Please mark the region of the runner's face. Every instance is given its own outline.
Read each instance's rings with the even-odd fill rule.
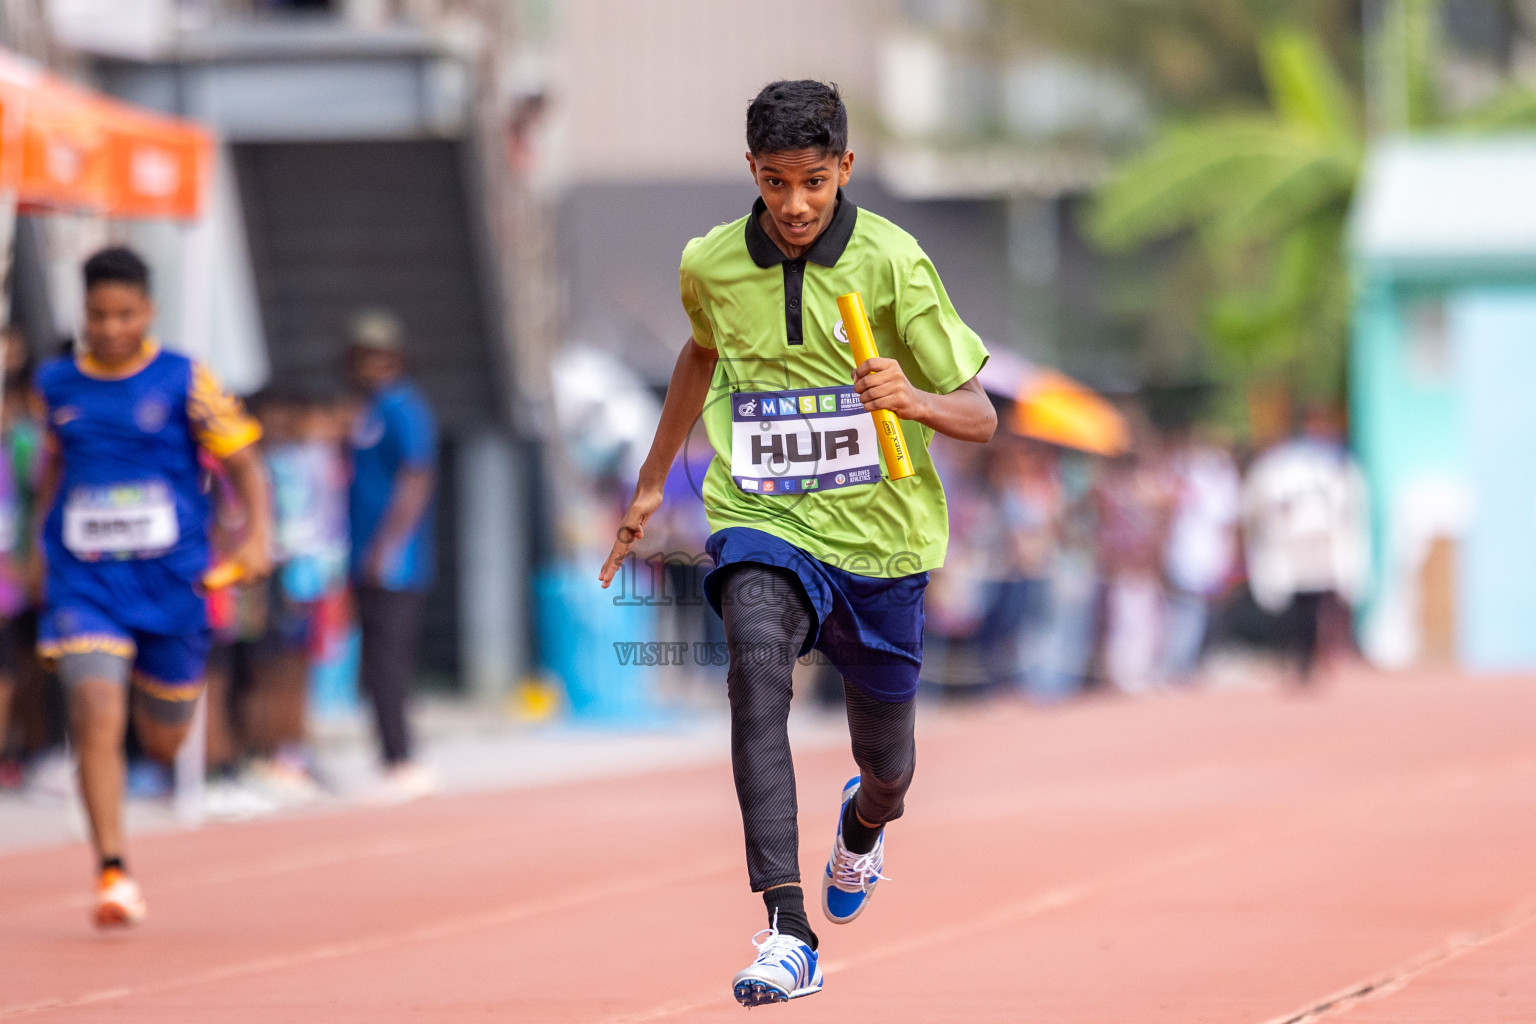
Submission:
[[[826,228],[835,214],[837,190],[849,182],[853,158],[851,150],[840,154],[825,154],[814,148],[747,155],[749,166],[767,208],[768,216],[765,231],[790,256],[799,257]]]
[[[7,375],[20,370],[25,366],[28,354],[25,338],[16,330],[12,329],[7,331],[2,335],[4,343],[4,369]]]
[[[362,391],[370,393],[377,391],[399,376],[403,368],[401,358],[396,354],[354,345],[349,353],[349,368],[354,382]]]
[[[144,288],[124,282],[100,282],[91,287],[86,294],[84,340],[91,357],[110,368],[132,361],[140,350],[154,317],[154,306]]]

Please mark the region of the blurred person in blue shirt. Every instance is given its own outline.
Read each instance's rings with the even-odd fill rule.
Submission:
[[[366,309],[353,316],[347,369],[364,402],[351,430],[352,476],[349,494],[351,569],[361,635],[360,683],[373,705],[386,775],[380,797],[391,800],[410,799],[430,792],[434,784],[425,770],[414,762],[405,708],[415,664],[423,607],[433,573],[433,508],[437,438],[435,419],[422,394],[405,376],[402,324],[391,312]]]

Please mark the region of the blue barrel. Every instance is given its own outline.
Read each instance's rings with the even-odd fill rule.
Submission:
[[[309,715],[316,720],[330,720],[351,718],[362,708],[358,685],[358,674],[360,650],[360,631],[354,626],[350,626],[340,644],[327,644],[325,653],[311,662],[309,673]]]
[[[658,676],[654,645],[657,636],[656,607],[639,603],[626,603],[617,584],[609,590],[602,589],[589,565],[561,565],[542,571],[536,581],[537,619],[545,669],[562,682],[572,718],[607,724],[648,724],[658,717],[655,695]]]

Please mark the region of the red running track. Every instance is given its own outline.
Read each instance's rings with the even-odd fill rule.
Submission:
[[[909,813],[888,834],[888,881],[867,913],[849,927],[822,926],[826,991],[758,1014],[802,1021],[1012,1021],[1273,1024],[1318,1020],[1492,1022],[1536,1019],[1536,680],[1359,676],[1314,697],[1252,692],[1090,702],[1048,712],[1004,704],[925,716]],[[739,1019],[728,982],[749,959],[762,904],[746,890],[730,771],[723,765],[140,838],[132,858],[151,902],[151,922],[133,933],[99,937],[85,925],[88,857],[77,847],[0,858],[0,1020],[95,1022],[629,1022]],[[850,759],[840,750],[800,758],[804,872],[817,878]]]

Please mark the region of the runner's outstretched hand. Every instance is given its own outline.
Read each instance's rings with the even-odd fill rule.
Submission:
[[[608,587],[635,542],[644,536],[644,526],[662,504],[663,494],[662,485],[639,485],[617,532],[614,545],[600,572],[599,578],[604,589]]]
[[[239,579],[246,581],[252,581],[264,579],[272,573],[272,566],[269,541],[266,535],[259,531],[252,531],[230,554],[230,559],[240,570]]]

